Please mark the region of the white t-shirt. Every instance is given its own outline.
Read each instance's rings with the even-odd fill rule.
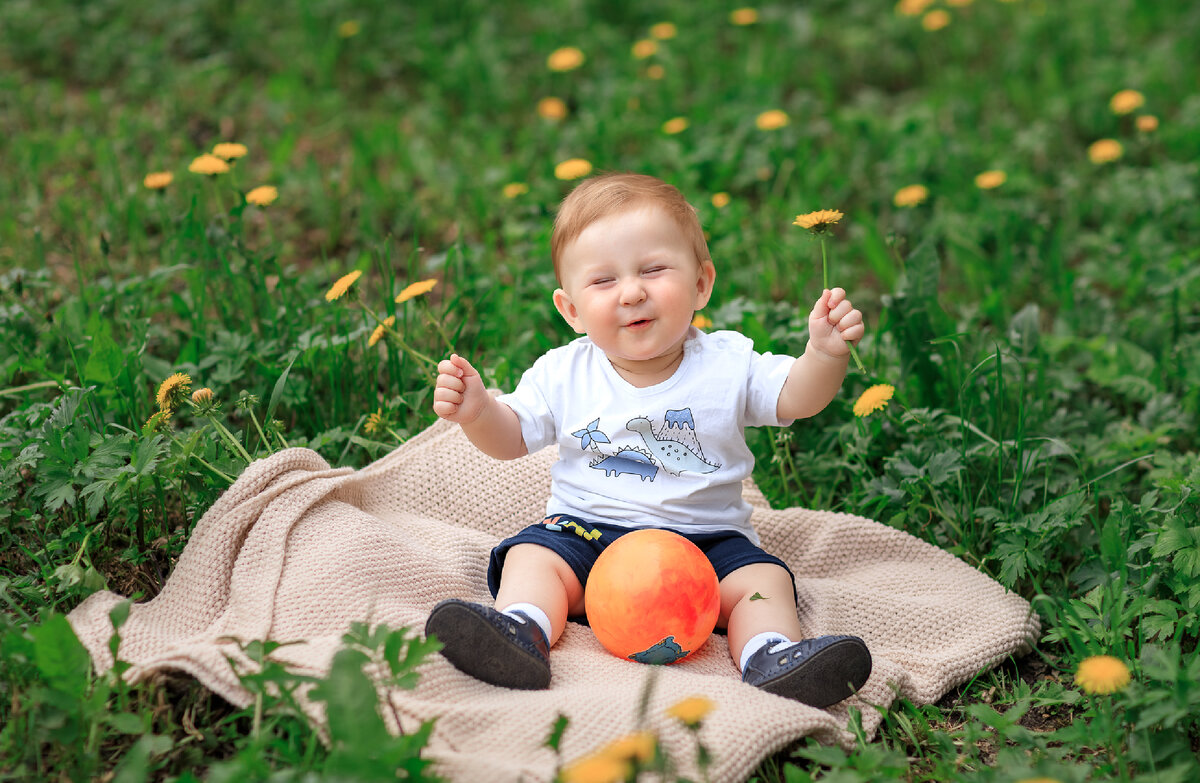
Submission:
[[[745,426],[788,425],[791,421],[777,419],[777,400],[794,359],[788,356],[755,353],[751,339],[735,332],[704,333],[692,327],[686,340],[682,362],[670,378],[651,387],[636,388],[620,376],[602,351],[585,336],[545,353],[524,373],[515,391],[497,398],[516,412],[529,453],[557,442],[560,457],[552,469],[552,491],[546,514],[572,514],[584,519],[631,527],[656,526],[695,532],[733,529],[744,533],[757,544],[759,539],[749,523],[750,507],[741,497],[741,481],[751,474],[754,459],[743,437]]]

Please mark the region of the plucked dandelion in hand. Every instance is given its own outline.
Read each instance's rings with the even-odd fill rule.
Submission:
[[[823,284],[824,289],[829,289],[828,265],[825,245],[825,236],[829,231],[830,227],[840,221],[844,215],[838,210],[819,210],[806,214],[797,216],[793,224],[806,229],[813,236],[820,240],[822,262]],[[849,343],[851,355],[860,372],[865,373],[865,369],[854,345]]]

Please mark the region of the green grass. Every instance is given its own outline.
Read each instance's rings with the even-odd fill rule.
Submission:
[[[402,758],[416,777],[420,742],[389,746],[358,766],[325,745],[285,697],[296,684],[284,670],[263,672],[283,693],[238,711],[184,678],[137,685],[91,675],[60,616],[101,586],[145,600],[159,591],[196,520],[252,459],[287,445],[311,446],[336,465],[364,466],[432,422],[427,356],[461,351],[507,390],[538,354],[572,336],[550,304],[549,230],[556,205],[570,186],[553,173],[565,158],[657,175],[679,186],[698,208],[719,273],[708,317],[778,353],[803,351],[806,314],[822,282],[819,248],[790,223],[797,214],[830,207],[847,213],[829,246],[832,273],[867,316],[863,374],[852,373],[828,410],[785,431],[753,432],[757,479],[772,501],[863,514],[942,546],[1035,603],[1046,629],[1035,654],[984,673],[934,706],[896,705],[875,739],[850,753],[804,743],[764,761],[758,780],[1192,780],[1199,770],[1200,504],[1200,211],[1200,93],[1195,92],[1200,9],[1188,3],[980,1],[949,9],[951,25],[931,33],[887,3],[853,0],[761,6],[758,24],[735,27],[717,2],[291,3],[10,0],[0,6],[0,647],[0,779],[247,779],[389,775]],[[166,429],[147,428],[159,382],[178,370],[222,404],[207,416],[185,404]],[[1132,669],[1132,684],[1110,697],[1088,696],[1072,683],[1077,664],[1094,654],[1113,654]],[[367,346],[376,317],[323,294],[349,270],[364,272],[352,290],[402,337]],[[188,173],[187,163],[219,141],[244,142],[250,153],[215,179]],[[1149,134],[1109,110],[1109,98],[1125,87],[1140,90],[1160,127]],[[896,386],[888,408],[859,420],[849,409],[872,383]],[[644,61],[630,51],[661,20],[679,29]],[[546,56],[569,44],[587,55],[576,71],[549,72]],[[1103,137],[1123,144],[1119,161],[1091,164],[1087,147]],[[265,209],[244,204],[243,193],[262,183],[278,186],[280,199]],[[896,208],[892,195],[908,184],[925,184],[930,197],[916,207]],[[365,693],[349,656],[331,675],[347,693]],[[536,101],[553,95],[568,104],[565,120],[539,118]],[[392,301],[407,283],[434,278],[437,288],[403,304]],[[791,123],[773,132],[755,128],[756,115],[781,108]],[[973,177],[992,168],[1008,173],[1001,188],[980,190]],[[384,641],[359,632],[354,650],[378,657]],[[171,170],[174,183],[153,193],[141,178]],[[690,127],[672,136],[661,124],[682,115]],[[375,725],[336,730],[379,740]],[[512,199],[501,193],[513,181],[529,189]]]

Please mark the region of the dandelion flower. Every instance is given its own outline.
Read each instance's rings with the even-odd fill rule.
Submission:
[[[722,209],[730,203],[731,199],[730,195],[726,192],[717,192],[712,195],[711,200],[712,205],[718,209]]]
[[[923,185],[917,184],[913,184],[901,188],[894,194],[893,201],[896,207],[914,207],[925,201],[929,197],[928,189]]]
[[[278,197],[278,190],[275,186],[264,185],[255,188],[248,192],[245,197],[247,202],[259,206],[267,206],[274,202]]]
[[[875,411],[880,410],[887,406],[888,402],[894,396],[894,387],[888,384],[878,384],[870,387],[863,392],[853,406],[853,414],[858,417],[864,417]]]
[[[328,291],[325,295],[325,300],[331,302],[344,295],[362,274],[362,270],[355,270],[339,278]]]
[[[230,167],[227,162],[222,158],[212,154],[205,153],[195,158],[188,166],[188,170],[193,173],[208,175],[215,175],[228,172]]]
[[[171,412],[167,410],[159,410],[149,417],[143,426],[142,431],[143,435],[148,435],[163,431],[168,427],[171,416]]]
[[[688,119],[684,117],[676,117],[666,121],[661,128],[664,134],[673,135],[680,133],[688,128],[690,124]]]
[[[631,50],[633,56],[638,59],[645,59],[654,55],[658,49],[658,45],[656,41],[652,39],[644,39],[636,42],[633,46]]]
[[[569,46],[559,48],[550,54],[547,59],[547,66],[550,70],[558,72],[563,72],[572,70],[582,65],[586,58],[582,51],[578,47]]]
[[[238,143],[217,143],[213,149],[212,154],[228,161],[243,157],[249,152],[245,145]]]
[[[1087,151],[1087,155],[1092,163],[1099,165],[1115,161],[1122,157],[1123,153],[1123,147],[1119,142],[1113,139],[1101,139],[1090,145]]]
[[[730,13],[729,19],[732,24],[739,26],[746,26],[754,24],[758,21],[758,14],[757,9],[746,7],[737,9]]]
[[[631,771],[631,766],[628,761],[612,757],[605,754],[595,754],[579,760],[567,766],[562,770],[561,779],[564,783],[619,783],[626,780]]]
[[[917,16],[922,14],[933,2],[933,0],[899,0],[895,8],[898,14],[909,16]]]
[[[812,234],[821,234],[842,218],[844,214],[836,210],[819,210],[806,214],[797,216],[793,224],[809,230]]]
[[[943,9],[936,9],[925,14],[922,19],[922,25],[925,30],[930,31],[934,31],[939,30],[947,26],[951,20],[950,14]]]
[[[1154,132],[1158,128],[1159,122],[1156,115],[1138,115],[1135,121],[1136,127],[1139,132],[1146,133]]]
[[[1089,694],[1109,694],[1122,689],[1130,683],[1130,673],[1127,667],[1121,660],[1109,655],[1098,655],[1086,658],[1078,665],[1074,682]]]
[[[176,372],[163,381],[156,392],[156,402],[161,410],[171,411],[187,396],[190,390],[191,379],[187,374]]]
[[[690,324],[698,329],[705,330],[711,328],[713,324],[712,320],[703,314],[696,314]]]
[[[660,64],[653,64],[648,66],[645,72],[646,77],[653,80],[661,80],[665,74],[665,68]]]
[[[976,176],[974,180],[975,184],[978,188],[986,190],[996,188],[1004,184],[1007,180],[1007,176],[1005,172],[1001,170],[989,170],[981,173]]]
[[[1117,115],[1126,115],[1131,113],[1145,104],[1145,97],[1141,92],[1131,89],[1124,89],[1116,93],[1111,97],[1109,105],[1112,112]]]
[[[342,38],[350,38],[358,35],[361,30],[361,25],[359,21],[355,20],[346,20],[341,23],[338,28],[338,35]]]
[[[402,303],[408,300],[425,294],[432,290],[437,284],[437,279],[428,279],[407,285],[395,298],[395,303]]]
[[[556,120],[564,119],[568,114],[568,108],[565,102],[559,98],[551,96],[540,99],[536,108],[538,115],[545,119]]]
[[[555,177],[561,180],[572,180],[581,178],[587,176],[592,170],[592,164],[585,159],[579,158],[572,158],[561,162],[555,168]]]
[[[386,418],[381,407],[376,412],[370,413],[364,426],[364,431],[370,435],[374,435],[382,433],[387,425]]]
[[[667,709],[667,714],[679,720],[689,726],[696,726],[716,707],[716,703],[707,697],[701,696],[693,696],[682,701]]]
[[[674,38],[677,34],[677,28],[675,24],[668,22],[662,22],[653,25],[650,29],[650,33],[653,38],[661,40],[666,40]]]
[[[528,192],[529,188],[528,185],[522,182],[510,182],[503,187],[502,193],[505,198],[513,199]]]
[[[154,190],[159,190],[168,186],[173,180],[173,173],[166,171],[148,173],[143,180],[143,184],[146,188]]]
[[[789,119],[787,114],[781,110],[773,109],[761,113],[756,117],[755,124],[761,130],[767,131],[779,129],[789,124]]]
[[[370,336],[368,342],[369,347],[374,347],[385,334],[387,328],[391,328],[396,322],[395,316],[388,316],[384,321],[377,325]]]
[[[635,759],[640,762],[648,762],[653,758],[657,742],[657,736],[652,731],[638,731],[615,740],[603,748],[598,754],[622,760]]]
[[[210,387],[203,387],[192,392],[191,397],[192,402],[198,404],[198,405],[210,402],[213,398],[214,394]]]

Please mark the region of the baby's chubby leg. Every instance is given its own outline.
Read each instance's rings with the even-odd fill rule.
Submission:
[[[568,615],[584,614],[584,589],[572,569],[562,557],[549,548],[531,543],[522,543],[512,547],[505,556],[500,583],[494,604],[497,609],[502,611],[514,604],[528,603],[540,608],[549,618],[551,629],[549,642],[552,646],[563,633]]]
[[[740,664],[743,649],[749,640],[761,633],[774,632],[793,640],[801,639],[803,632],[797,616],[791,575],[783,568],[773,563],[748,564],[731,572],[720,583],[721,607],[717,625],[727,628],[730,653],[735,663]]]

